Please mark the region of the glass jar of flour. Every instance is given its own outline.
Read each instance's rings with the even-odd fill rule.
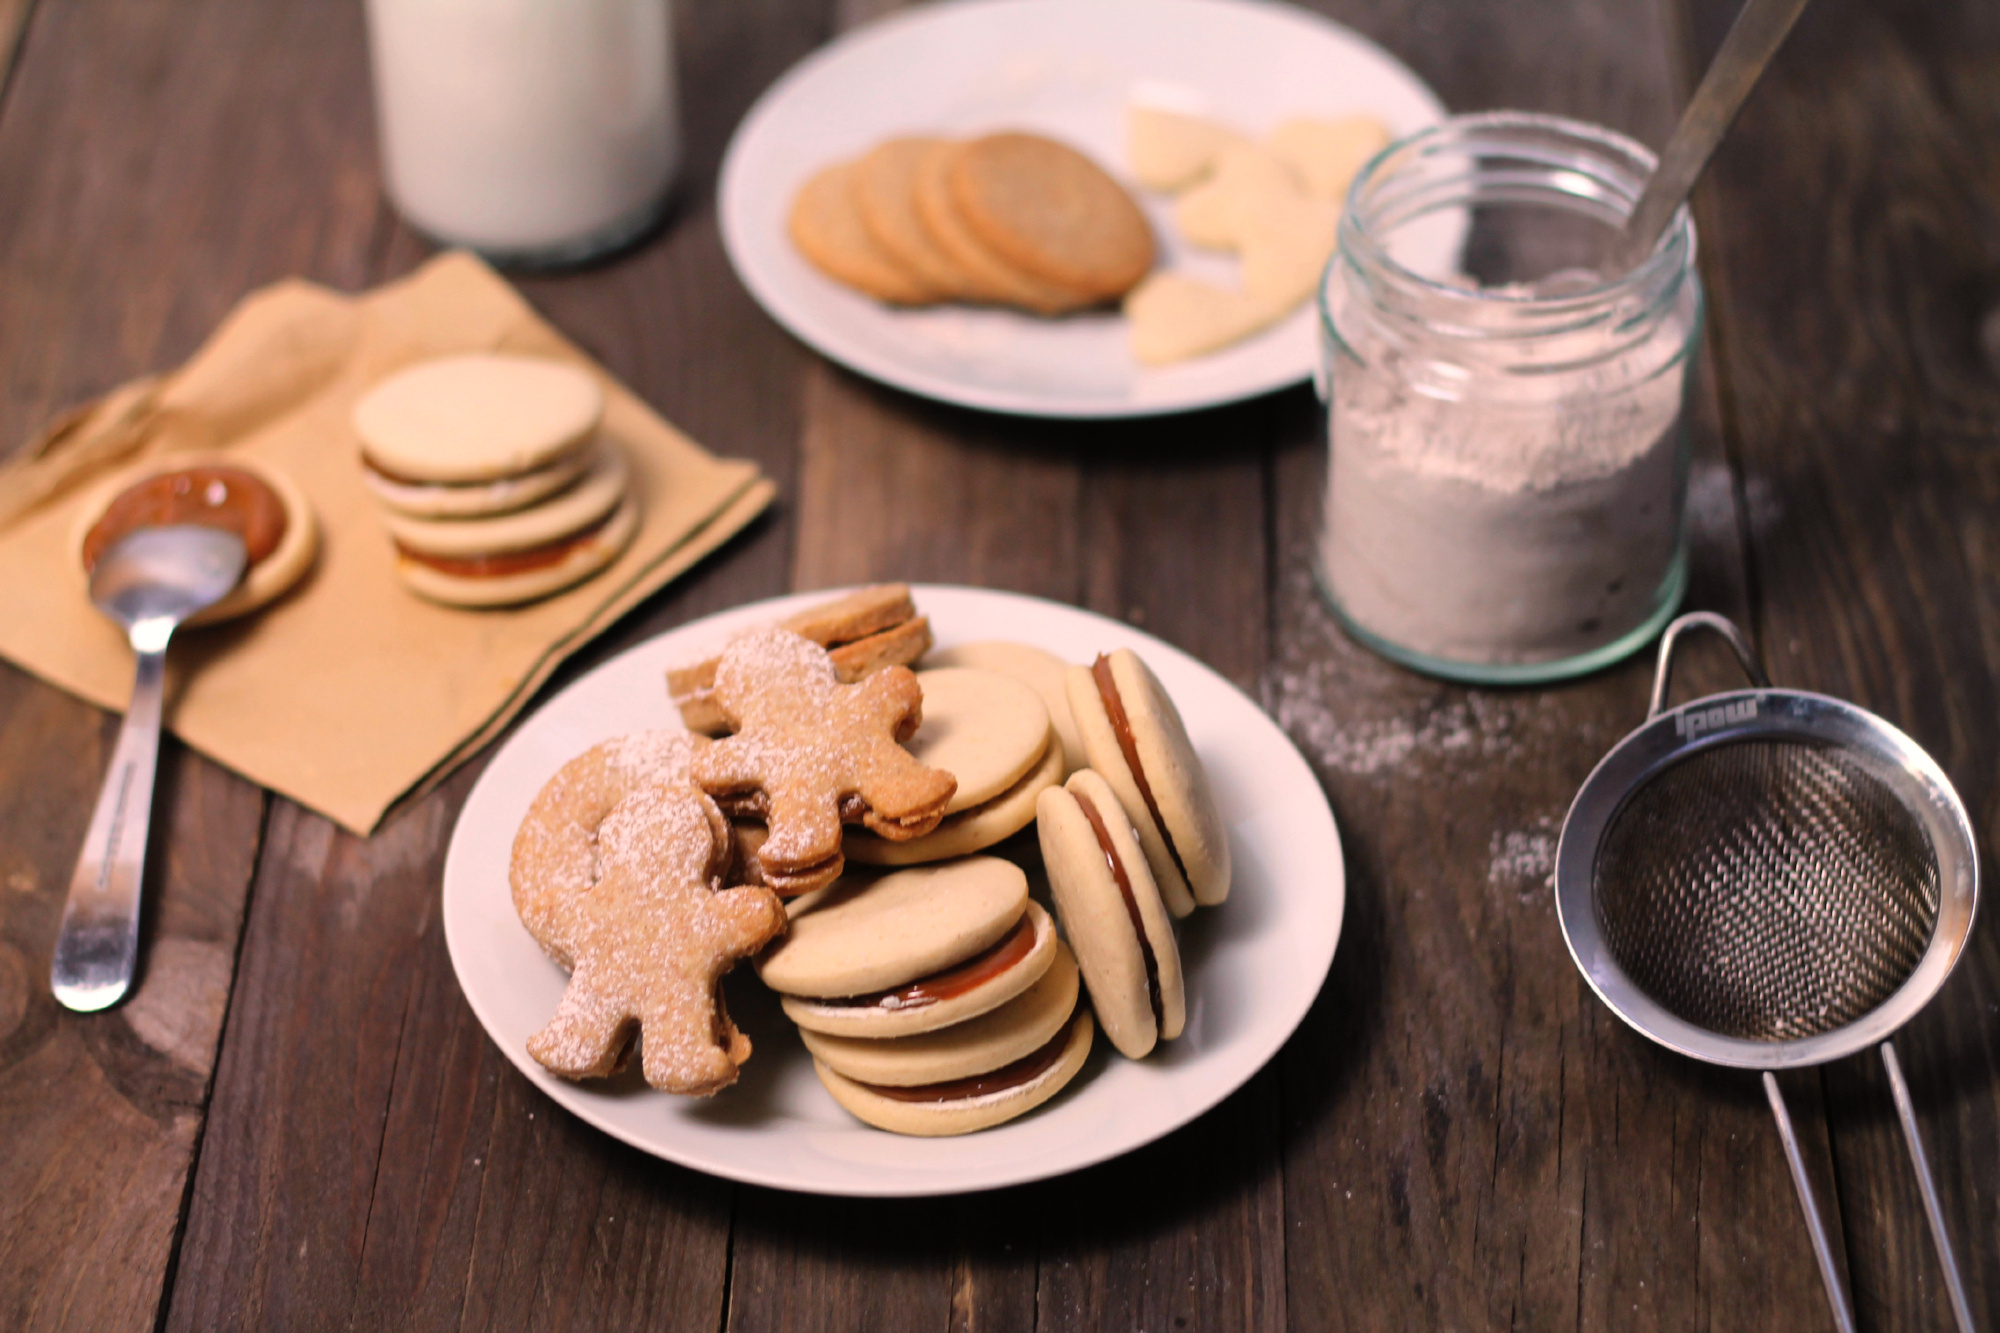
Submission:
[[[680,161],[680,135],[669,0],[366,0],[386,188],[400,213],[417,229],[440,243],[466,246],[501,264],[550,265],[578,262],[617,248],[644,232],[659,216]]]
[[[1329,478],[1316,570],[1323,592],[1350,631],[1378,652],[1430,674],[1483,683],[1522,683],[1574,676],[1621,658],[1654,636],[1672,614],[1685,587],[1688,445],[1683,422],[1686,378],[1699,339],[1702,311],[1693,226],[1683,208],[1652,255],[1633,271],[1606,276],[1593,269],[1651,173],[1655,158],[1641,145],[1595,126],[1522,112],[1458,117],[1390,146],[1354,182],[1322,292],[1321,393],[1328,406]]]

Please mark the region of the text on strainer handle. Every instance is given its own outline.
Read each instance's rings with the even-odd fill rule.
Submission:
[[[1769,681],[1746,637],[1732,621],[1714,612],[1691,612],[1679,616],[1668,625],[1661,638],[1655,679],[1647,716],[1649,720],[1664,711],[1670,685],[1674,653],[1683,634],[1690,630],[1706,628],[1719,634],[1727,640],[1744,671],[1754,686],[1768,689]]]

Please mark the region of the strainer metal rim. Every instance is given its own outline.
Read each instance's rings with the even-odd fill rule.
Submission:
[[[1555,893],[1560,925],[1572,958],[1594,992],[1622,1021],[1653,1041],[1693,1058],[1732,1067],[1773,1070],[1815,1065],[1855,1053],[1887,1039],[1928,1002],[1954,969],[1969,935],[1977,903],[1978,866],[1969,817],[1947,777],[1927,752],[1886,720],[1843,700],[1815,693],[1764,687],[1711,695],[1659,712],[1617,744],[1591,771],[1565,817],[1556,854]],[[1859,755],[1906,803],[1930,839],[1937,857],[1941,898],[1938,917],[1925,953],[1907,979],[1877,1007],[1847,1025],[1814,1036],[1774,1042],[1723,1036],[1674,1015],[1645,993],[1615,960],[1603,936],[1592,893],[1595,865],[1604,837],[1628,799],[1660,770],[1704,749],[1755,738],[1828,744]]]

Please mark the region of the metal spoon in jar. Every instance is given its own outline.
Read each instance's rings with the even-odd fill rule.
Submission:
[[[1666,145],[1653,172],[1598,269],[1565,268],[1536,282],[1537,296],[1560,297],[1591,289],[1607,279],[1630,272],[1650,255],[1702,173],[1751,92],[1809,0],[1746,0]]]
[[[143,872],[148,838],[162,712],[165,651],[180,623],[223,598],[240,581],[246,562],[245,541],[235,533],[205,526],[176,525],[141,529],[120,540],[99,558],[88,585],[93,604],[126,629],[138,662],[134,690],[71,884],[54,951],[50,985],[57,1001],[75,1012],[96,1012],[116,1003],[126,995],[135,972]]]

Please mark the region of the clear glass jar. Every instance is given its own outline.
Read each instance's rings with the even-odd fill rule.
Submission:
[[[615,250],[644,232],[661,214],[681,156],[670,0],[367,0],[379,132],[387,189],[398,210],[415,228],[438,242],[468,247],[503,265],[546,266],[579,262]]]
[[[1674,612],[1686,584],[1686,381],[1700,335],[1702,308],[1692,222],[1683,208],[1652,255],[1632,271],[1607,277],[1594,271],[1656,161],[1644,146],[1599,127],[1550,116],[1505,112],[1457,117],[1389,146],[1354,181],[1322,292],[1320,391],[1328,407],[1329,490],[1315,569],[1324,595],[1350,631],[1375,650],[1425,673],[1481,683],[1527,683],[1579,675],[1625,656],[1655,635]]]

